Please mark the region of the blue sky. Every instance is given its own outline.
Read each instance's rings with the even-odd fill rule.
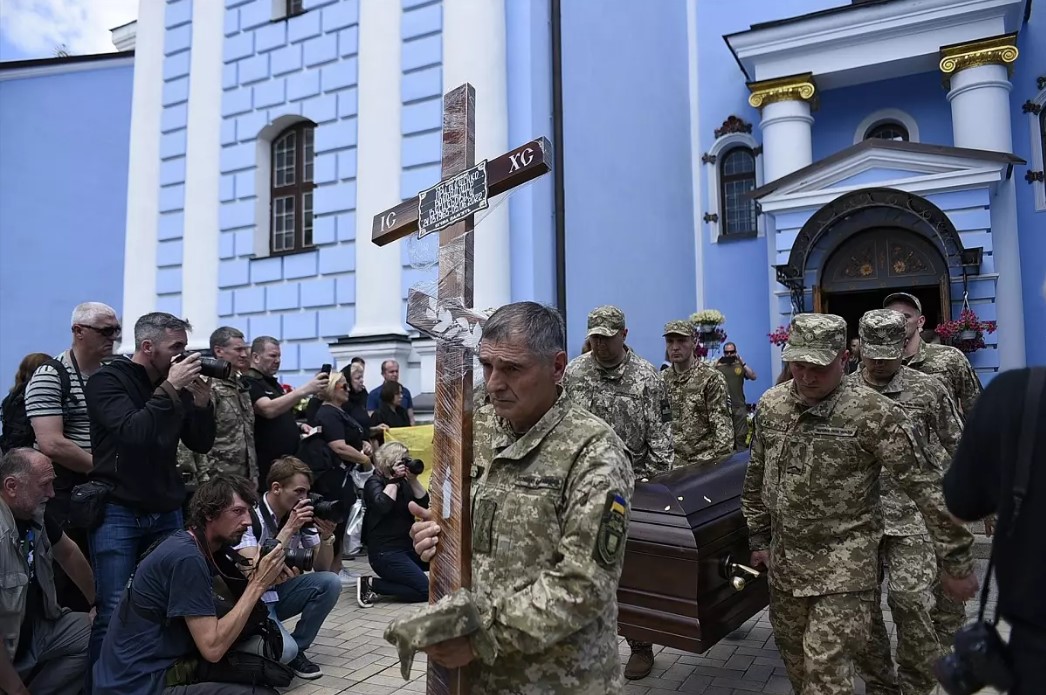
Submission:
[[[109,30],[136,18],[138,0],[0,0],[0,62],[54,57],[57,46],[64,44],[72,55],[83,55],[115,51]]]

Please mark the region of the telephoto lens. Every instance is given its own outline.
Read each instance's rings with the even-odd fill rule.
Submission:
[[[314,562],[314,548],[285,548],[285,552],[284,561],[286,566],[293,569],[298,569],[304,573],[312,570]],[[260,545],[260,557],[263,557],[280,545],[275,539],[268,539]]]
[[[232,369],[231,364],[226,360],[219,358],[207,356],[199,352],[200,356],[201,375],[211,378],[215,378],[224,380],[230,377]],[[186,351],[181,354],[179,362],[187,357],[194,352]]]

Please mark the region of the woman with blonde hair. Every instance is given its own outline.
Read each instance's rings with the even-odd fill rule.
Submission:
[[[368,561],[378,577],[361,576],[357,584],[357,602],[362,607],[369,607],[377,595],[388,595],[407,602],[424,602],[428,600],[429,586],[425,573],[429,566],[414,552],[410,531],[414,518],[407,505],[412,501],[425,508],[429,506],[429,496],[417,478],[423,463],[411,457],[409,449],[401,442],[388,442],[375,453],[375,473],[366,483],[364,489],[364,502],[366,509],[363,524],[363,539],[368,551]]]

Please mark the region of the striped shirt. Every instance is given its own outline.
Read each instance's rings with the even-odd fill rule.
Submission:
[[[69,396],[63,405],[61,381],[54,366],[46,364],[39,367],[30,380],[26,389],[26,414],[31,421],[35,417],[58,416],[63,417],[63,433],[65,437],[84,450],[91,452],[90,422],[83,388],[87,380],[86,376],[81,383],[67,350],[54,358],[65,367],[69,375],[70,389]],[[86,481],[86,475],[70,472],[59,465],[55,465],[56,476],[55,489],[67,489],[73,485]],[[33,446],[40,448],[38,443]]]

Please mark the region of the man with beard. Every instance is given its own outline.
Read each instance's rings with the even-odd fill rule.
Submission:
[[[86,612],[72,612],[57,604],[54,567],[61,565],[91,603],[94,596],[93,579],[90,568],[79,549],[44,507],[53,494],[54,469],[47,457],[31,448],[14,448],[0,458],[0,580],[0,671],[0,692],[10,695],[62,695],[79,692],[87,665],[90,618]]]
[[[197,485],[220,473],[243,476],[258,484],[258,471],[254,438],[255,415],[250,395],[250,386],[245,376],[250,366],[248,348],[242,332],[235,328],[225,326],[217,329],[210,336],[209,344],[214,357],[230,362],[232,370],[227,379],[211,378],[206,380],[211,390],[211,400],[214,405],[216,430],[214,443],[209,452],[202,454],[194,453],[182,444],[179,448],[179,466],[183,472],[190,472]]]
[[[101,656],[94,668],[95,690],[110,695],[205,695],[274,695],[276,691],[262,686],[225,683],[200,683],[165,688],[166,671],[179,659],[196,655],[212,663],[221,659],[237,641],[256,603],[284,569],[284,548],[280,545],[260,559],[241,597],[225,616],[217,618],[212,593],[212,574],[216,573],[215,555],[238,543],[252,523],[250,508],[257,503],[256,486],[245,478],[220,474],[203,484],[196,492],[190,504],[189,529],[177,531],[160,543],[141,561],[121,600],[104,642]]]
[[[885,533],[880,546],[880,557],[889,568],[888,601],[897,630],[897,675],[902,693],[913,695],[929,694],[937,684],[930,668],[946,646],[939,644],[930,612],[932,591],[937,574],[937,566],[931,541],[921,514],[908,496],[902,493],[889,474],[880,480]],[[901,365],[906,319],[900,312],[882,309],[866,312],[858,322],[862,351],[860,369],[848,378],[851,383],[870,387],[901,405],[921,439],[928,444],[927,453],[941,477],[958,447],[962,432],[961,417],[941,380]],[[874,610],[872,634],[857,661],[870,693],[891,691],[895,680],[890,641],[881,611]],[[958,529],[972,543],[972,537],[961,525]],[[941,487],[940,477],[931,482],[934,487]]]

